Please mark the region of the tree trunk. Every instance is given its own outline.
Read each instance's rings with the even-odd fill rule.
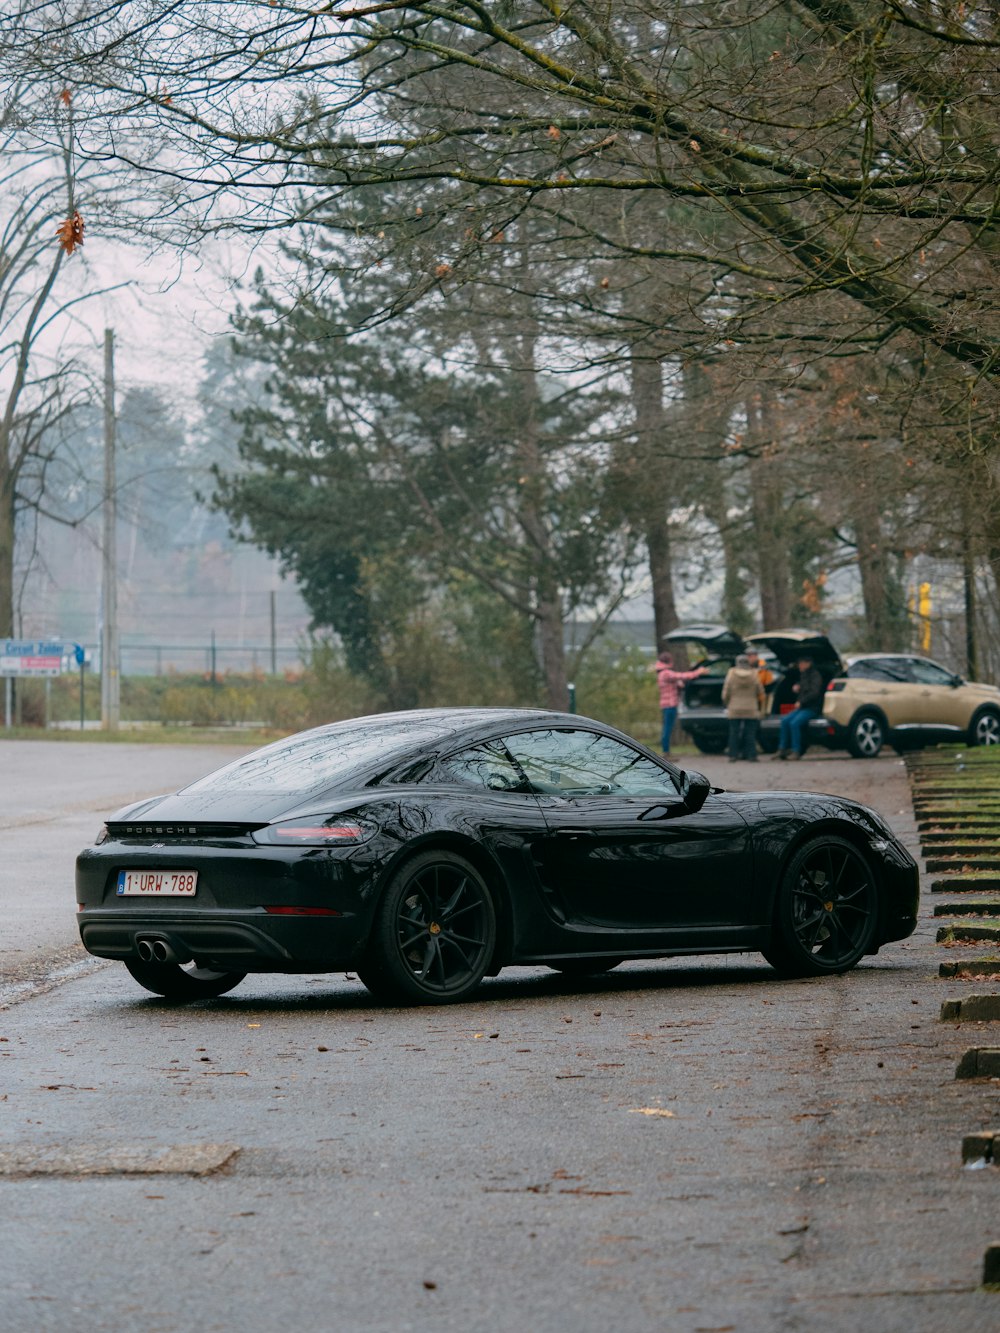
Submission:
[[[0,513],[0,637],[11,637],[14,632],[14,611],[13,600],[14,578],[14,523],[15,519],[14,496],[14,480],[6,466],[7,455],[4,441],[0,438]]]
[[[898,641],[898,627],[900,619],[892,605],[890,570],[883,545],[883,534],[876,487],[870,469],[859,459],[861,465],[851,488],[850,507],[857,548],[857,558],[866,620],[866,641],[874,651],[899,651],[902,645]]]
[[[666,431],[666,417],[663,401],[662,367],[656,359],[631,358],[630,372],[636,435],[634,466],[631,470],[638,521],[646,543],[648,552],[656,646],[658,650],[663,647],[665,635],[678,626],[679,620],[674,592],[669,508],[672,491],[669,482],[670,472],[676,472],[675,462],[666,458],[660,448]]]
[[[775,436],[775,422],[770,401],[760,394],[746,403],[748,441],[758,449],[749,467],[754,542],[760,594],[762,626],[765,630],[786,627],[790,621],[791,605],[788,552],[786,539],[782,472]]]
[[[517,445],[518,470],[521,478],[518,520],[535,560],[533,615],[536,627],[534,639],[548,707],[564,711],[568,706],[564,635],[563,603],[550,533],[545,519],[546,499],[549,483],[538,435],[538,390],[535,354],[537,334],[532,317],[529,330],[518,340],[516,368],[522,373],[524,382],[524,418]]]

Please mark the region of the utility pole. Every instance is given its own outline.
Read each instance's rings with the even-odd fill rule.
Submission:
[[[274,590],[270,590],[270,652],[271,674],[276,676],[277,672],[276,629],[276,594]]]
[[[117,615],[117,584],[116,528],[117,518],[115,463],[114,343],[113,330],[106,329],[104,335],[104,479],[102,575],[103,614],[101,660],[101,716],[103,729],[113,731],[118,730],[120,717],[119,641]]]

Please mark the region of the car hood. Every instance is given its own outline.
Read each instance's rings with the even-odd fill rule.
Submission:
[[[744,648],[744,639],[736,632],[722,625],[712,624],[696,624],[687,626],[681,626],[665,635],[664,641],[674,643],[697,643],[710,655],[728,657],[738,655]]]
[[[747,644],[765,648],[772,652],[784,667],[795,663],[801,653],[810,656],[818,667],[840,671],[842,666],[840,657],[826,635],[809,629],[789,628],[753,634],[747,637]]]

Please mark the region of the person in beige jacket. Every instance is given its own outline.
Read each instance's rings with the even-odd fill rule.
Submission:
[[[722,696],[729,721],[729,739],[728,748],[730,762],[741,760],[755,762],[757,758],[757,734],[766,696],[757,671],[752,665],[746,655],[741,654],[736,659],[734,667],[729,670],[723,683]]]

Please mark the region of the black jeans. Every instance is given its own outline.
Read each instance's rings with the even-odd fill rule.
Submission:
[[[729,736],[728,749],[729,757],[734,760],[740,759],[753,761],[757,760],[757,737],[759,726],[759,719],[755,717],[729,718]]]

